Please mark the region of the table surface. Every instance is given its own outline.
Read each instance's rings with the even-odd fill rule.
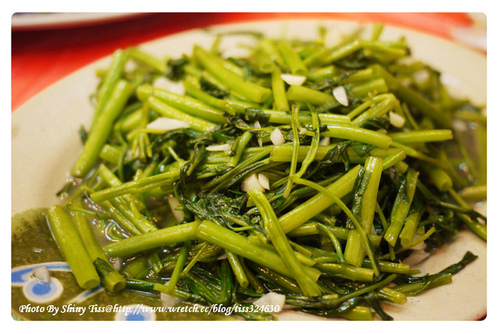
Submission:
[[[13,112],[25,102],[52,84],[82,67],[110,54],[116,49],[135,45],[161,37],[196,28],[203,28],[211,25],[259,20],[267,20],[305,18],[328,18],[340,20],[353,20],[361,22],[382,22],[386,24],[409,28],[452,39],[452,28],[469,26],[473,24],[471,17],[465,13],[260,13],[227,12],[223,13],[134,13],[110,18],[106,21],[85,22],[84,20],[51,26],[12,26],[11,97],[11,111]]]

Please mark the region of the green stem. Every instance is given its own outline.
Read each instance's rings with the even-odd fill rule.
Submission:
[[[362,306],[358,305],[351,309],[339,315],[341,317],[347,320],[360,321],[372,321],[374,318],[371,308],[364,306]]]
[[[378,191],[383,168],[383,160],[375,157],[369,157],[366,161],[361,185],[366,184],[366,187],[360,187],[360,193],[356,192],[354,198],[355,208],[360,207],[356,210],[360,219],[360,223],[367,234],[371,234],[377,201]],[[358,231],[354,230],[349,233],[349,236],[345,249],[345,254],[346,262],[354,265],[358,267],[361,266],[365,253],[362,246],[361,236]]]
[[[242,77],[227,69],[221,64],[221,59],[211,53],[204,50],[200,46],[195,46],[193,50],[193,55],[198,62],[209,72],[220,81],[229,88],[249,99],[251,102],[262,103],[269,99],[272,94],[271,90],[246,80]]]
[[[253,137],[253,133],[249,131],[245,131],[239,138],[238,142],[234,155],[230,157],[227,166],[232,167],[236,167],[238,164],[244,152],[246,147],[252,138]]]
[[[406,220],[400,234],[400,242],[403,247],[409,247],[413,241],[419,223],[422,216],[424,212],[424,206],[420,202],[416,202],[414,206],[415,206],[414,212],[410,213],[406,219]]]
[[[353,110],[348,116],[352,119],[352,124],[359,127],[363,125],[369,119],[381,117],[394,108],[398,105],[398,101],[393,94],[379,94],[377,99],[375,98],[364,103],[357,109]],[[368,110],[363,111],[368,105],[371,105]],[[373,101],[377,103],[372,105]],[[363,112],[360,114],[358,113]]]
[[[251,63],[259,72],[264,73],[272,73],[277,67],[275,63],[272,60],[270,56],[261,50],[259,50],[252,55],[251,59]]]
[[[302,295],[303,293],[301,289],[296,282],[292,279],[281,275],[272,271],[267,268],[262,267],[253,263],[249,265],[256,273],[258,278],[276,285],[285,289],[295,294]]]
[[[319,121],[320,119],[321,124],[334,125],[339,125],[352,126],[351,120],[346,115],[323,113],[318,113]],[[291,124],[291,120],[292,116],[289,112],[273,110],[262,110],[262,112],[266,118],[269,123],[278,124]],[[306,124],[310,124],[312,121],[312,115],[308,112],[299,112],[299,122]]]
[[[379,75],[385,80],[390,90],[401,100],[416,108],[424,115],[432,119],[442,126],[447,128],[451,128],[451,121],[449,115],[439,110],[417,92],[404,85],[396,78],[381,66],[379,65],[373,65],[372,68],[375,75]]]
[[[378,297],[383,300],[389,301],[389,302],[397,304],[402,305],[406,304],[407,300],[407,297],[403,292],[395,290],[391,288],[387,287],[384,287],[378,290]]]
[[[403,293],[408,296],[415,296],[423,292],[423,291],[438,287],[447,284],[451,284],[452,280],[452,274],[448,274],[446,275],[438,276],[429,281],[425,282],[420,282],[409,284],[399,285],[392,288],[396,291]]]
[[[135,48],[129,48],[128,51],[131,59],[148,66],[153,69],[162,74],[166,73],[167,67],[165,62],[157,58],[151,54],[139,49]]]
[[[216,124],[212,122],[196,117],[192,116],[173,107],[172,107],[161,100],[152,95],[147,98],[146,101],[151,108],[163,116],[167,118],[171,118],[185,122],[189,124],[192,129],[202,132],[210,132],[216,128]]]
[[[447,129],[435,129],[431,130],[420,130],[405,132],[399,132],[388,134],[393,140],[403,144],[412,144],[428,142],[444,141],[453,139],[453,134],[451,130]]]
[[[325,273],[329,276],[346,279],[354,281],[367,282],[373,281],[374,276],[374,272],[372,269],[357,267],[349,264],[325,263],[318,263],[315,267]]]
[[[379,273],[377,264],[367,233],[363,229],[361,225],[348,208],[331,188],[331,185],[325,188],[308,180],[296,179],[295,182],[301,184],[306,185],[314,189],[319,191],[321,195],[325,196],[340,207],[352,222],[354,225],[356,230],[359,234],[361,241],[361,243],[372,264],[373,270],[377,277]],[[351,171],[355,169],[354,167]]]
[[[287,98],[292,101],[300,102],[309,103],[316,106],[322,105],[328,103],[337,102],[333,95],[328,94],[308,87],[295,85],[291,85],[287,91]]]
[[[460,195],[465,201],[474,202],[479,202],[487,199],[487,186],[485,183],[484,185],[470,186],[465,188],[460,191]]]
[[[90,224],[85,215],[78,212],[73,212],[73,220],[83,243],[91,260],[94,264],[98,273],[101,278],[101,283],[107,291],[114,293],[125,288],[126,282],[122,275],[115,270],[108,261],[103,250],[98,242]],[[83,200],[81,198],[72,204],[78,208],[83,208]]]
[[[105,144],[102,149],[99,156],[101,159],[114,165],[118,165],[120,162],[123,153],[121,148],[113,145],[107,144]]]
[[[82,178],[94,167],[98,160],[100,153],[108,138],[112,130],[114,122],[121,112],[126,103],[133,92],[133,86],[125,80],[119,80],[116,84],[106,104],[98,118],[98,120],[90,132],[82,151],[75,164],[72,171],[72,176]]]
[[[320,82],[324,80],[324,79],[328,79],[334,76],[337,72],[336,68],[332,65],[327,66],[316,69],[312,69],[308,74],[308,79],[315,80],[313,81]]]
[[[328,130],[321,133],[322,136],[336,138],[344,139],[361,142],[381,148],[386,149],[390,146],[392,140],[389,136],[376,131],[361,128],[341,126],[342,125],[328,125]]]
[[[138,211],[133,202],[126,202],[123,198],[117,197],[109,199],[110,204],[114,206],[121,215],[135,226],[139,230],[141,234],[146,233],[157,230],[157,227],[143,215]]]
[[[140,232],[134,224],[127,219],[123,214],[108,201],[103,201],[105,202],[100,203],[101,206],[122,229],[133,235],[137,235],[142,233]]]
[[[320,123],[317,112],[312,112],[312,121],[311,123],[314,130],[314,135],[311,142],[310,148],[306,156],[302,162],[300,170],[294,175],[300,178],[303,176],[310,164],[314,161],[319,145],[321,135],[320,130]],[[300,142],[299,144],[298,146],[300,146]]]
[[[290,144],[284,144],[282,145],[276,145],[272,147],[270,159],[275,162],[290,162],[292,158],[293,146]],[[370,156],[384,158],[384,160],[389,157],[394,160],[391,164],[393,165],[399,161],[402,155],[404,158],[405,152],[399,148],[391,148],[385,149],[375,148],[370,151]],[[347,147],[347,152],[350,163],[364,163],[367,157],[361,156],[351,147]],[[314,157],[316,161],[324,159],[328,152],[336,147],[336,143],[335,145],[319,146]],[[298,162],[302,162],[305,158],[311,147],[303,145],[298,148]]]
[[[411,272],[410,265],[408,264],[398,262],[382,261],[378,261],[380,272],[388,273],[403,274],[410,274]],[[363,262],[362,266],[366,268],[367,267],[371,267],[371,263],[368,259],[364,259]]]
[[[58,205],[54,205],[49,208],[47,216],[50,227],[53,235],[71,269],[79,286],[84,289],[91,289],[96,287],[100,284],[100,279],[92,261],[88,254],[79,234],[69,213],[62,207]]]
[[[249,280],[247,276],[240,260],[237,255],[231,252],[227,251],[225,253],[234,275],[239,284],[242,288],[246,288],[249,284]]]
[[[151,96],[153,96],[170,106],[182,112],[189,114],[189,115],[197,118],[201,118],[209,122],[220,124],[228,123],[222,111],[219,110],[196,99],[189,96],[177,94],[169,91],[146,84],[144,84],[137,87],[136,94],[140,100],[145,101]]]
[[[255,190],[250,190],[248,194],[258,208],[263,220],[264,229],[267,235],[285,264],[293,273],[293,277],[299,285],[305,296],[317,296],[321,294],[319,286],[305,274],[304,268],[295,254],[269,202],[263,193]]]
[[[289,43],[285,42],[279,42],[276,46],[282,57],[286,65],[290,70],[293,75],[298,75],[303,76],[307,75],[308,71],[302,60],[296,51],[292,47]]]
[[[174,295],[173,294],[176,289],[176,285],[179,280],[187,258],[190,244],[190,241],[184,241],[178,256],[177,259],[174,270],[172,274],[168,283],[168,290],[170,295]]]
[[[344,262],[345,260],[343,253],[342,246],[339,241],[338,239],[332,231],[325,226],[321,224],[318,224],[319,229],[329,237],[335,249],[336,253],[338,256],[340,262]]]
[[[280,223],[286,234],[297,228],[336,202],[333,199],[326,195],[320,192],[309,200],[279,218]],[[326,188],[333,193],[336,197],[341,198],[349,193],[353,189],[360,166],[356,166],[336,181],[331,184]]]
[[[389,92],[389,89],[384,79],[382,78],[377,78],[361,82],[355,82],[350,84],[350,91],[353,96],[360,98],[365,98],[371,95],[376,94],[381,94]]]
[[[226,100],[217,98],[211,95],[200,89],[191,82],[187,80],[184,81],[184,86],[186,93],[206,104],[216,108],[231,115],[235,115],[235,111]]]
[[[384,234],[384,238],[391,246],[395,246],[404,223],[408,215],[409,210],[412,203],[416,188],[419,173],[414,169],[410,168],[408,171],[404,180],[401,184],[392,209],[388,228]]]
[[[101,283],[107,291],[111,293],[115,293],[123,290],[126,286],[126,281],[124,277],[115,269],[111,265],[106,259],[101,257],[97,257],[93,262],[97,272],[101,280]]]
[[[271,77],[271,85],[273,93],[273,97],[275,109],[279,111],[289,111],[290,107],[288,101],[285,88],[285,84],[281,76],[282,73],[277,66],[272,72]]]
[[[293,182],[291,178],[295,175],[298,161],[298,152],[300,145],[299,136],[299,132],[298,128],[300,127],[298,116],[299,107],[296,103],[292,107],[292,122],[293,146],[292,157],[290,165],[289,173],[289,177],[282,197],[286,198],[289,196],[293,186]],[[309,150],[308,153],[309,155]]]
[[[141,193],[146,191],[178,180],[180,174],[180,170],[183,164],[182,162],[173,162],[170,166],[164,173],[155,175],[124,183],[120,185],[94,192],[90,196],[94,202],[99,203],[112,198],[123,195],[128,194]]]
[[[432,164],[440,167],[446,170],[447,168],[447,164],[442,161],[438,159],[429,156],[411,147],[392,141],[391,146],[397,148],[404,150],[407,155],[414,158],[431,163]]]
[[[212,243],[249,260],[257,263],[286,276],[293,278],[293,273],[285,264],[277,253],[265,247],[259,246],[251,242],[245,237],[241,235],[209,221],[203,221],[197,230],[196,235],[199,239]],[[319,278],[319,271],[310,267],[304,267],[305,273],[315,281]]]
[[[445,170],[441,168],[424,162],[422,165],[422,170],[429,178],[439,191],[443,192],[447,191],[453,187],[453,181],[452,179]]]
[[[106,73],[106,75],[103,80],[96,97],[97,102],[96,106],[95,111],[90,129],[92,130],[98,122],[100,116],[109,100],[110,99],[115,86],[122,76],[124,69],[126,63],[129,57],[128,51],[119,49],[113,53],[112,57],[112,61],[110,66]]]
[[[137,253],[174,243],[187,241],[196,239],[196,233],[199,223],[194,222],[192,223],[186,223],[162,229],[145,234],[138,235],[112,243],[104,246],[104,250],[109,256],[116,257],[129,257]]]

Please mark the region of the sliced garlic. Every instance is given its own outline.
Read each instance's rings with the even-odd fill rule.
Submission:
[[[257,121],[255,121],[254,126],[256,128],[260,129],[261,127],[260,123],[257,119]],[[263,142],[262,138],[258,137],[257,141],[258,141],[259,146],[261,147],[263,146]]]
[[[264,192],[265,190],[266,189],[262,186],[256,173],[254,173],[244,179],[241,184],[241,189],[242,191],[247,192],[253,189],[258,190],[256,191]]]
[[[389,118],[391,125],[395,126],[393,127],[401,128],[403,127],[405,123],[405,118],[400,115],[392,111],[390,111],[389,114]]]
[[[171,210],[177,222],[182,222],[184,219],[184,212],[181,210],[178,209],[182,206],[178,199],[175,196],[171,195],[169,196],[168,197],[168,202]]]
[[[335,98],[340,104],[344,106],[348,106],[349,102],[348,101],[347,94],[344,87],[342,86],[337,86],[339,87],[335,87],[332,92]]]
[[[285,304],[286,299],[285,295],[279,294],[275,292],[271,292],[264,295],[258,299],[253,302],[254,305],[271,307],[274,311],[273,313],[277,313],[282,311]]]
[[[32,272],[34,278],[46,284],[50,283],[51,274],[47,267],[43,266],[39,266],[39,267],[34,268]]]
[[[227,151],[231,150],[231,145],[229,144],[222,144],[220,145],[211,145],[206,147],[206,150],[209,151]]]
[[[259,175],[258,173],[258,180],[260,184],[264,189],[269,190],[270,190],[270,185],[269,178],[264,174],[260,173]]]
[[[165,293],[161,293],[160,296],[162,303],[163,306],[166,307],[173,307],[177,305],[182,301],[181,299],[171,295]]]
[[[165,131],[178,129],[183,128],[189,128],[190,124],[186,122],[170,118],[163,117],[159,117],[152,122],[147,125],[147,128],[150,129],[164,130]]]
[[[274,131],[271,133],[270,138],[273,144],[276,145],[280,145],[285,143],[285,139],[283,134],[279,128],[277,126]]]
[[[306,77],[305,76],[301,76],[289,74],[282,74],[281,77],[283,81],[290,85],[301,85],[306,81]]]

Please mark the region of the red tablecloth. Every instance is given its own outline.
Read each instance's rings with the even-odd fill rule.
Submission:
[[[12,29],[12,92],[12,112],[29,99],[53,83],[80,68],[102,57],[111,54],[116,48],[122,48],[189,29],[205,27],[216,24],[231,23],[243,21],[290,18],[326,18],[378,22],[411,28],[450,38],[450,28],[471,25],[471,18],[466,13],[245,13],[147,13],[124,17],[112,21],[69,27],[56,27],[40,29]]]

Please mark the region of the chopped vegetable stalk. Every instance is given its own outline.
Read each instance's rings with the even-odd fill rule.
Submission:
[[[263,226],[266,233],[288,268],[293,272],[293,276],[298,283],[305,296],[317,296],[321,294],[320,287],[310,277],[305,274],[303,266],[299,261],[292,249],[292,248],[270,204],[264,195],[260,192],[251,189],[248,194],[256,205],[263,219]]]
[[[197,118],[201,118],[207,121],[220,124],[226,122],[223,112],[220,111],[194,98],[188,96],[182,95],[159,88],[144,84],[137,87],[136,92],[138,98],[144,101],[148,99],[148,97],[153,96],[157,98],[170,106]]]
[[[269,268],[277,272],[287,276],[293,278],[293,274],[287,266],[276,252],[265,247],[253,244],[246,238],[225,228],[208,221],[203,221],[199,226],[196,233],[197,237],[203,240],[210,242],[226,249],[238,255]],[[316,281],[320,274],[318,270],[310,267],[304,267],[305,274],[314,281]]]
[[[80,287],[84,289],[91,289],[96,287],[100,284],[100,279],[91,259],[88,254],[70,215],[62,206],[54,205],[48,210],[48,221],[54,236]]]
[[[101,283],[108,292],[115,293],[125,288],[126,282],[123,276],[116,270],[112,266],[98,242],[87,218],[83,213],[78,212],[74,212],[73,216],[73,220],[82,242],[86,249],[91,261],[93,261],[96,268],[97,272],[101,278]],[[81,199],[72,204],[78,208],[83,208],[83,201]]]
[[[97,104],[95,110],[91,127],[92,130],[98,122],[101,114],[106,105],[111,97],[112,93],[115,88],[116,83],[119,81],[123,74],[126,62],[128,61],[130,51],[126,50],[118,49],[113,53],[112,58],[112,62],[108,70],[107,70],[105,78],[103,79],[102,84],[97,94]]]
[[[209,131],[213,130],[216,126],[216,124],[197,117],[192,116],[181,111],[175,108],[170,106],[155,96],[151,95],[146,100],[149,106],[154,110],[165,117],[171,118],[185,122],[189,124],[194,130],[203,131]]]
[[[168,245],[168,244],[193,240],[196,238],[196,233],[199,223],[193,222],[178,225],[145,234],[134,236],[105,246],[104,249],[107,254],[112,257],[127,257],[140,252],[153,249],[159,247]]]
[[[360,222],[364,231],[368,234],[372,233],[373,221],[375,215],[375,211],[381,175],[383,170],[383,160],[375,157],[371,157],[366,160],[363,174],[358,191],[354,194],[354,203],[355,207],[353,210]],[[360,268],[366,252],[362,246],[361,237],[358,231],[351,230],[345,248],[345,256],[346,262]]]
[[[391,246],[395,246],[402,228],[407,217],[415,192],[417,183],[418,173],[415,169],[409,169],[404,180],[401,184],[392,210],[388,230],[384,233],[384,238]]]
[[[201,47],[195,46],[193,50],[193,54],[197,61],[198,61],[214,76],[223,83],[238,93],[254,102],[261,103],[267,100],[273,92],[269,89],[247,81],[242,77],[228,70],[221,65],[220,59],[216,56],[202,49]]]
[[[289,111],[290,107],[289,108],[289,103],[286,95],[285,84],[282,78],[282,73],[277,66],[272,72],[271,81],[272,86],[273,98],[276,110],[283,111]]]
[[[373,131],[365,129],[357,128],[351,128],[343,126],[329,125],[328,127],[328,131],[323,132],[322,135],[329,137],[344,139],[348,139],[353,141],[357,141],[378,147],[384,149],[388,148],[393,140],[389,136]]]
[[[112,131],[113,123],[122,111],[122,110],[133,91],[133,86],[128,82],[122,79],[117,82],[109,98],[107,103],[99,116],[86,141],[82,151],[72,171],[72,176],[83,178],[92,169],[99,159],[99,155],[111,132]]]
[[[301,205],[285,214],[278,219],[285,233],[287,233],[299,227],[313,217],[333,204],[334,200],[327,196],[321,193],[319,193]],[[335,182],[325,188],[333,193],[336,197],[341,198],[349,193],[353,189],[357,174],[359,171],[360,167],[356,166]]]

